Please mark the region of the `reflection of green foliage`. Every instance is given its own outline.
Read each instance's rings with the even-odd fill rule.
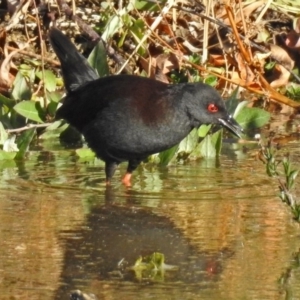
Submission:
[[[168,265],[164,263],[165,259],[164,254],[156,252],[154,252],[154,253],[148,256],[144,257],[139,257],[135,263],[133,267],[129,268],[135,272],[135,274],[136,278],[141,281],[141,280],[145,279],[149,280],[150,279],[154,281],[163,281],[164,279],[164,273],[167,269],[173,271],[178,269],[176,266]]]
[[[19,151],[18,152],[15,158],[18,160],[22,159],[24,158],[26,153],[33,138],[35,136],[36,130],[35,128],[31,128],[31,129],[24,131],[18,139],[17,143]]]
[[[300,251],[294,253],[289,267],[287,268],[285,272],[283,272],[278,281],[280,285],[281,286],[285,289],[286,295],[285,299],[294,299],[292,292],[292,286],[290,282],[290,279],[294,277],[293,276],[292,272],[294,271],[298,271],[300,266]]]
[[[13,160],[15,157],[17,153],[18,152],[7,152],[5,151],[0,149],[0,161],[5,160]]]

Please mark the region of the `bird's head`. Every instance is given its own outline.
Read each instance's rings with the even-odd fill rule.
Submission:
[[[227,111],[224,102],[216,90],[208,85],[201,83],[184,84],[183,88],[183,93],[184,105],[186,106],[187,112],[194,126],[198,127],[203,124],[214,124],[221,125],[226,128],[231,132],[239,138],[243,132],[242,128],[232,117]]]

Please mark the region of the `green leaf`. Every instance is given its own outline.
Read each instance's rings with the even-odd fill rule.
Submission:
[[[13,135],[5,141],[3,145],[3,150],[7,152],[18,152],[19,150],[17,144],[15,143],[16,135]]]
[[[80,149],[76,149],[76,154],[81,158],[94,158],[96,156],[94,152],[89,148],[78,148]]]
[[[8,134],[5,129],[1,121],[0,124],[0,144],[3,145],[4,143],[8,138]]]
[[[207,135],[211,128],[211,125],[207,125],[203,124],[203,126],[202,124],[198,130],[198,136],[203,138]]]
[[[230,115],[234,115],[234,114],[239,103],[239,99],[238,101],[237,97],[239,89],[239,87],[237,87],[232,93],[229,98],[225,101],[225,105]]]
[[[44,117],[44,112],[40,106],[39,102],[29,101],[22,101],[14,106],[14,110],[18,113],[24,117],[37,122],[42,123],[44,122],[41,117]]]
[[[300,170],[295,170],[291,171],[291,173],[289,175],[289,177],[293,180],[295,180],[298,175],[299,171]]]
[[[233,116],[234,120],[236,118],[243,109],[245,107],[248,105],[248,101],[243,101],[239,103],[238,104],[236,107],[234,112],[232,116]]]
[[[27,64],[22,63],[21,65],[20,63],[19,69],[22,69],[24,71],[31,71],[32,69],[32,67]]]
[[[16,101],[12,99],[8,98],[1,94],[0,95],[0,104],[7,106],[8,108],[12,108],[16,103]]]
[[[141,10],[149,12],[150,11],[155,11],[159,10],[159,6],[154,2],[145,1],[141,0],[136,0],[132,2],[134,2],[134,5],[137,10]],[[164,5],[163,3],[167,2],[166,1],[162,1],[161,3],[160,1],[160,5]]]
[[[259,30],[256,38],[256,42],[260,44],[262,43],[266,43],[267,41],[267,39],[268,41],[270,37],[270,33],[267,29],[263,28],[259,28],[261,29]]]
[[[222,141],[223,133],[223,129],[219,130],[213,134],[212,133],[211,140],[211,141],[215,148],[216,152],[216,156],[219,156],[222,148]]]
[[[274,68],[276,64],[276,61],[271,61],[273,62],[266,63],[264,66],[264,67],[266,70],[270,70]]]
[[[59,129],[63,130],[62,131],[66,129],[68,125],[69,124],[64,123],[66,122],[62,120],[58,120],[54,122],[47,127],[46,127],[45,131],[51,131]]]
[[[211,135],[207,135],[202,142],[201,142],[199,146],[200,152],[202,157],[208,158],[212,158],[216,157],[217,153],[215,144],[213,143]]]
[[[62,98],[62,93],[56,91],[54,92],[48,92],[46,93],[47,97],[47,99],[53,102],[58,103]]]
[[[164,165],[168,165],[170,162],[174,157],[177,151],[178,147],[178,145],[176,145],[172,147],[171,148],[166,150],[159,153],[160,164]]]
[[[27,58],[25,61],[31,65],[34,65],[32,66],[38,67],[42,65],[42,64],[41,60],[39,60]]]
[[[190,154],[195,148],[198,144],[199,138],[198,131],[197,129],[193,129],[188,135],[188,136],[183,139],[180,143],[178,149],[178,153],[183,153]]]
[[[35,68],[34,70],[31,66],[24,64],[19,67],[19,71],[24,78],[25,78],[28,83],[33,83],[35,79]]]
[[[13,89],[11,94],[14,100],[27,100],[31,99],[31,91],[29,83],[27,79],[20,73],[22,72],[18,72],[13,85]]]
[[[144,35],[145,31],[145,24],[143,20],[139,19],[134,22],[134,23],[130,28],[130,32],[135,40],[137,44],[141,41]],[[139,49],[138,52],[140,55],[144,55],[145,53],[145,42],[144,45],[142,44]]]
[[[18,152],[7,152],[1,149],[0,150],[0,161],[3,160],[13,160],[15,157],[17,153]]]
[[[119,48],[123,47],[123,44],[126,39],[126,38],[128,34],[128,29],[124,29],[122,32],[118,42],[118,46]]]
[[[108,21],[105,29],[101,37],[104,42],[107,42],[119,29],[123,27],[123,23],[119,15],[113,15],[111,19]]]
[[[15,126],[14,120],[14,116],[18,114],[13,110],[10,111],[10,112],[3,114],[5,115],[0,116],[0,120],[2,123],[5,129],[6,128],[15,128],[19,126]],[[20,125],[23,126],[23,124]]]
[[[88,61],[91,66],[97,71],[99,76],[102,77],[109,75],[109,70],[107,60],[107,55],[105,47],[102,40],[100,40],[88,57]]]
[[[52,101],[48,104],[47,108],[48,114],[52,116],[55,116],[58,104],[58,103]]]
[[[263,126],[269,122],[270,118],[270,113],[265,111],[265,110],[258,108],[252,108],[244,107],[235,118],[235,119],[244,129],[251,128],[258,128]]]
[[[204,81],[204,83],[205,83],[213,87],[217,85],[218,81],[217,79],[219,79],[215,76],[211,75],[207,77],[206,77]]]
[[[43,133],[39,136],[39,138],[44,140],[54,138],[58,138],[62,132],[66,130],[66,129],[69,125],[63,121],[61,120],[57,120],[59,121],[56,121],[47,127]]]
[[[39,79],[44,81],[44,84],[47,90],[47,91],[51,92],[55,91],[56,87],[56,77],[53,73],[52,71],[48,70],[44,70],[44,76],[43,78],[43,73],[42,71],[36,72],[36,75]]]
[[[17,160],[23,159],[26,153],[33,138],[36,132],[36,130],[35,128],[31,128],[22,132],[21,136],[19,137],[17,143],[19,150],[15,158]]]

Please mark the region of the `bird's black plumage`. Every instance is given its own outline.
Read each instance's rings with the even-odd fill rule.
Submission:
[[[80,132],[83,134],[89,146],[94,150],[98,157],[105,161],[107,182],[112,178],[116,166],[123,161],[129,161],[127,175],[131,173],[148,155],[165,150],[179,143],[193,128],[197,128],[202,124],[219,124],[226,127],[238,136],[242,131],[241,127],[237,124],[227,112],[220,96],[211,86],[201,83],[186,83],[170,85],[154,80],[142,77],[129,75],[119,75],[100,78],[65,35],[53,27],[49,34],[50,41],[61,63],[61,67],[67,93],[62,106],[58,109],[56,117],[65,119]]]

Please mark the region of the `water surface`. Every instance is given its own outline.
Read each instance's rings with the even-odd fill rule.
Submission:
[[[254,150],[245,154],[225,148],[219,161],[211,160],[202,160],[171,166],[167,168],[146,165],[139,168],[134,175],[132,188],[127,189],[119,182],[127,167],[123,164],[116,173],[112,187],[107,189],[104,184],[103,162],[78,162],[73,152],[53,147],[53,151],[33,151],[25,162],[18,164],[11,162],[0,162],[0,186],[1,190],[0,211],[0,299],[69,299],[71,291],[76,290],[93,294],[99,299],[209,299],[300,299],[300,273],[298,264],[299,238],[299,227],[292,219],[290,211],[278,198],[277,181],[266,176],[264,164],[256,159]],[[155,252],[163,253],[167,264],[177,266],[177,270],[161,272],[144,277],[128,269],[140,257]],[[297,150],[300,144],[294,143],[289,146],[293,151],[294,166],[299,167]],[[241,150],[243,146],[234,146]]]

